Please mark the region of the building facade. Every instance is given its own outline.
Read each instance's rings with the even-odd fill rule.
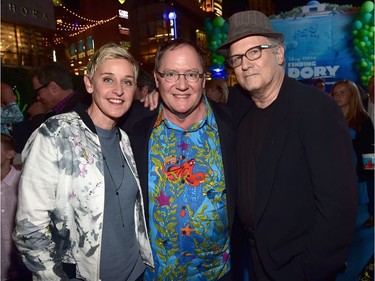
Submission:
[[[152,71],[157,49],[163,42],[182,37],[196,42],[204,51],[206,47],[206,38],[203,28],[203,21],[205,17],[213,17],[222,13],[222,0],[174,0],[128,0],[124,1],[112,0],[105,2],[101,0],[72,0],[58,1],[34,0],[32,4],[22,0],[3,0],[1,4],[1,33],[2,37],[1,48],[2,65],[33,68],[47,61],[58,61],[67,65],[75,74],[80,75],[85,74],[85,67],[90,57],[97,48],[106,43],[111,42],[119,43],[129,50],[146,70]]]
[[[32,1],[14,0],[1,0],[1,42],[0,46],[1,56],[1,61],[2,65],[17,66],[32,68],[42,63],[44,54],[44,33],[52,32],[56,29],[56,25],[54,11],[54,7],[52,1],[36,0]]]

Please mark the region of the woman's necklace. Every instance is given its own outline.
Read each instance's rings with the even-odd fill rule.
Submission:
[[[119,191],[123,183],[124,177],[124,170],[125,166],[123,157],[121,157],[122,163],[121,168],[122,166],[122,176],[120,184],[117,187],[115,181],[109,168],[108,164],[106,160],[106,158],[103,154],[103,159],[109,173],[111,179],[115,188],[115,193],[118,197],[119,195]]]
[[[125,171],[124,173],[125,165],[124,158],[121,152],[120,156],[121,158],[122,166],[121,164],[122,170],[122,176],[120,184],[117,187],[115,181],[111,172],[105,156],[103,154],[103,160],[105,164],[111,179],[114,187],[115,188],[115,192],[117,199],[119,207],[121,218],[123,229],[124,227],[124,221],[123,217],[122,208],[120,201],[119,195],[119,191],[123,183],[124,177]],[[121,151],[121,149],[119,150]]]

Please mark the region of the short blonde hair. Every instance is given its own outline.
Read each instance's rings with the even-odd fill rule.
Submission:
[[[139,68],[138,64],[134,57],[125,49],[121,46],[117,44],[113,43],[107,43],[101,47],[91,56],[90,60],[87,65],[87,75],[90,80],[92,79],[99,65],[103,62],[109,59],[123,58],[131,63],[133,67],[133,71],[135,82],[138,76]]]

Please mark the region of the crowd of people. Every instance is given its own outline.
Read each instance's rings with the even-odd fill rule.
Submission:
[[[75,92],[71,73],[60,64],[51,63],[40,66],[33,75],[32,81],[36,96],[25,117],[19,109],[11,86],[2,81],[1,191],[2,195],[1,266],[1,280],[100,280],[107,281],[176,280],[241,281],[248,277],[251,281],[287,281],[291,280],[334,281],[346,260],[355,228],[358,203],[358,186],[365,183],[368,194],[368,218],[363,224],[368,227],[374,226],[374,167],[365,165],[365,155],[374,154],[374,95],[373,76],[369,82],[367,99],[363,100],[356,84],[349,80],[336,81],[329,95],[321,85],[307,86],[286,76],[284,36],[274,30],[268,18],[261,12],[250,10],[237,13],[230,17],[227,41],[216,49],[226,58],[239,83],[229,88],[224,80],[205,80],[205,56],[193,42],[183,39],[166,42],[157,50],[153,74],[141,69],[132,55],[118,44],[110,43],[101,46],[90,59],[83,79],[86,93]],[[18,152],[20,168],[14,167]]]

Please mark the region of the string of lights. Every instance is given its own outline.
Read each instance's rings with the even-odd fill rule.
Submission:
[[[90,19],[83,17],[76,13],[70,10],[62,4],[60,4],[60,8],[61,7],[68,12],[78,18],[82,20],[96,23],[101,21],[103,20],[96,20]]]
[[[64,9],[64,10],[73,15],[79,19],[87,22],[91,22],[93,24],[80,24],[76,22],[74,23],[70,23],[64,22],[61,18],[56,20],[57,28],[55,28],[59,31],[68,32],[76,31],[68,35],[69,37],[73,37],[82,33],[89,29],[99,25],[101,25],[111,21],[117,18],[118,14],[110,18],[102,20],[97,20],[89,19],[78,14],[72,11],[66,7],[62,4],[59,5]]]
[[[78,35],[89,29],[98,25],[101,25],[113,20],[118,17],[117,15],[107,20],[104,20],[100,22],[98,22],[94,24],[86,26],[85,28],[77,32],[69,34],[68,36],[71,37]],[[59,30],[58,27],[57,29]]]
[[[91,25],[80,25],[75,23],[73,24],[68,23],[64,23],[60,20],[58,20],[57,19],[56,24],[61,27],[56,27],[61,31],[72,31],[81,30],[89,26]]]

